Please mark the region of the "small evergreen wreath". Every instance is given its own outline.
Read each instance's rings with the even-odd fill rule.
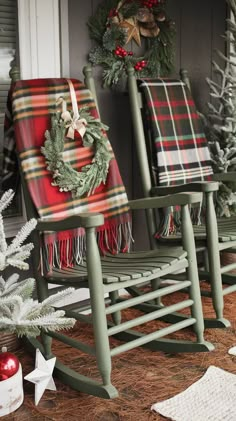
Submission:
[[[60,191],[71,192],[73,197],[81,197],[86,193],[91,194],[102,182],[105,183],[109,167],[109,163],[111,159],[111,155],[107,147],[108,142],[106,137],[103,135],[103,131],[107,131],[108,127],[99,120],[90,115],[85,107],[79,110],[80,119],[86,122],[86,131],[82,138],[83,146],[89,147],[93,147],[95,151],[94,157],[91,164],[85,165],[79,172],[72,168],[71,164],[64,162],[63,156],[64,146],[64,140],[68,126],[68,120],[63,120],[63,113],[57,112],[52,115],[51,120],[51,129],[45,132],[45,142],[41,150],[46,159],[47,169],[53,173],[53,186],[58,186]],[[73,118],[70,112],[71,122]]]
[[[93,65],[101,65],[103,68],[103,86],[110,86],[117,84],[120,79],[125,73],[129,65],[133,66],[137,77],[155,77],[168,75],[173,68],[173,39],[175,32],[173,21],[167,18],[165,10],[165,6],[166,0],[104,0],[98,7],[94,15],[90,17],[87,24],[89,29],[90,38],[96,41],[97,45],[89,52],[89,62]],[[128,51],[124,48],[126,44],[133,40],[141,47],[141,37],[146,38],[148,47],[143,55],[139,57],[134,57],[133,51]]]

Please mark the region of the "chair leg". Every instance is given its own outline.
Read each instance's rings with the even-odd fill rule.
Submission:
[[[197,336],[198,342],[204,342],[204,335],[203,337],[204,329],[204,325],[202,305],[199,280],[197,275],[198,271],[193,231],[189,211],[187,206],[183,206],[181,209],[182,227],[183,245],[188,255],[188,259],[190,263],[187,269],[187,273],[188,277],[191,282],[190,291],[190,296],[193,300],[193,304],[191,308],[192,317],[196,318],[196,324],[194,325],[194,329]]]
[[[160,287],[161,279],[157,278],[158,279],[155,279],[151,281],[152,289],[154,291],[158,290]],[[161,298],[156,298],[154,301],[154,303],[158,306],[162,306]]]
[[[104,291],[103,287],[102,274],[100,259],[94,228],[90,228],[86,230],[87,267],[89,284],[91,301],[92,316],[93,322],[94,335],[96,346],[96,351],[97,365],[101,375],[104,385],[111,385],[110,374],[111,376],[111,359],[109,342],[107,328],[107,322],[105,310]]]
[[[37,283],[36,281],[37,289],[37,294],[39,301],[43,301],[45,299],[49,296],[48,283],[43,277],[37,275]],[[41,337],[43,348],[43,352],[44,356],[48,359],[52,357],[52,348],[51,350],[52,344],[52,338],[45,333],[41,331]]]
[[[113,313],[112,314],[112,319],[115,325],[119,325],[121,322],[121,311],[117,311]],[[119,298],[119,292],[117,291],[113,291],[109,293],[109,295],[111,302],[112,305],[116,303],[118,303],[117,302]]]
[[[49,297],[49,292],[48,283],[45,278],[41,275],[39,270],[38,269],[39,264],[40,260],[40,256],[39,251],[41,246],[40,243],[39,237],[35,231],[34,230],[31,234],[31,240],[34,245],[35,252],[33,253],[32,258],[33,267],[35,268],[35,274],[37,294],[38,299],[40,302],[44,300]],[[52,338],[48,335],[46,333],[42,332],[40,336],[41,338],[43,349],[42,351],[46,359],[47,358],[48,359],[52,357]]]
[[[223,295],[223,290],[221,273],[220,256],[218,245],[218,239],[217,220],[216,218],[213,200],[213,193],[211,192],[206,195],[206,207],[207,211],[206,218],[206,226],[208,246],[208,252],[209,270],[211,278],[210,280],[211,286],[213,307],[215,311],[216,315],[216,323],[217,321],[223,326],[221,327],[226,327],[230,326],[230,322],[223,317],[224,302]],[[218,325],[215,326],[218,327]]]
[[[212,302],[213,306],[216,316],[216,323],[215,327],[228,327],[231,325],[229,321],[223,317],[224,302],[221,272],[219,253],[211,248],[208,249],[209,268],[209,272],[211,277],[210,282],[211,286]],[[221,323],[222,326],[218,325]]]
[[[204,250],[204,270],[209,271],[209,261],[208,254],[207,250]]]

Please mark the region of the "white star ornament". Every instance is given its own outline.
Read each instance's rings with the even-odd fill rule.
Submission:
[[[38,404],[43,394],[46,389],[51,390],[56,390],[56,388],[52,375],[56,361],[56,357],[46,360],[41,353],[39,349],[36,349],[36,353],[35,368],[32,372],[25,376],[24,379],[29,381],[35,384],[35,405],[39,405]]]

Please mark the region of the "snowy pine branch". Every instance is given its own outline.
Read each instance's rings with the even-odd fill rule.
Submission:
[[[37,221],[33,218],[25,224],[16,236],[12,241],[12,243],[8,246],[5,235],[3,221],[2,212],[8,207],[14,197],[14,193],[11,189],[4,193],[0,200],[0,270],[4,270],[8,265],[14,266],[20,269],[28,269],[28,264],[24,262],[30,255],[30,253],[34,245],[30,243],[25,245],[22,245],[25,240],[37,225]]]
[[[19,274],[14,274],[9,277],[7,281],[5,281],[1,276],[0,279],[0,304],[2,298],[7,298],[7,297],[11,298],[14,295],[18,295],[22,297],[23,299],[31,296],[35,287],[35,281],[33,278],[29,278],[23,281],[19,282],[18,283],[19,278]]]
[[[52,295],[41,303],[31,298],[35,285],[35,279],[29,278],[19,282],[19,275],[14,272],[6,281],[0,275],[0,331],[14,332],[19,336],[25,335],[28,336],[37,336],[42,331],[67,329],[73,327],[75,319],[65,317],[65,312],[61,310],[55,310],[54,306],[62,300],[73,294],[75,288],[69,288]],[[14,194],[12,190],[8,190],[0,199],[0,272],[10,265],[23,270],[29,269],[29,265],[25,260],[29,258],[33,247],[33,243],[23,244],[26,239],[36,226],[37,221],[33,218],[24,225],[9,246],[7,243],[4,230],[2,212],[12,201]]]
[[[14,193],[12,189],[7,190],[9,191],[4,192],[0,200],[0,211],[1,215],[2,213],[9,205],[12,201],[14,196]]]
[[[208,109],[203,118],[206,134],[208,139],[214,172],[226,172],[235,171],[236,165],[236,84],[236,25],[235,21],[236,13],[236,0],[226,0],[229,6],[230,16],[227,20],[227,29],[223,37],[227,45],[230,49],[230,53],[227,57],[224,52],[216,49],[216,54],[223,65],[219,65],[215,59],[212,63],[215,76],[215,80],[208,78],[206,80],[209,87],[212,102],[207,104]],[[219,216],[229,216],[236,213],[235,197],[236,187],[236,183],[221,183],[217,196],[216,203],[216,209]]]
[[[66,318],[64,311],[55,309],[55,308],[51,306],[56,304],[64,298],[70,296],[74,292],[74,288],[67,288],[66,290],[58,292],[42,302],[39,302],[30,298],[25,298],[26,288],[28,288],[28,292],[31,295],[35,282],[32,278],[19,283],[19,286],[13,285],[15,289],[9,288],[5,288],[5,294],[0,295],[0,331],[8,331],[17,333],[19,335],[37,335],[40,333],[40,329],[45,330],[57,330],[70,328],[74,325],[75,321],[73,318]]]

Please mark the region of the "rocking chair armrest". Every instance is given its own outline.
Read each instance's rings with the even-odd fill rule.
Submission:
[[[168,195],[160,197],[155,197],[138,199],[130,201],[129,200],[129,205],[131,209],[131,210],[140,209],[147,209],[160,208],[178,205],[184,205],[189,204],[198,203],[202,201],[202,193],[197,193],[193,192],[195,193],[179,193],[172,195]]]
[[[236,179],[236,172],[229,172],[227,173],[217,173],[213,175],[213,180],[218,182],[222,181],[220,182],[229,181],[234,182]]]
[[[83,213],[76,215],[71,216],[67,218],[53,221],[51,220],[38,220],[36,228],[39,231],[62,231],[70,229],[75,229],[80,227],[87,228],[94,228],[103,225],[104,221],[104,216],[100,213],[94,213]]]
[[[207,193],[217,191],[219,188],[219,183],[216,181],[197,181],[191,183],[178,185],[174,186],[156,186],[151,189],[151,194],[152,196],[159,195],[163,195],[176,193],[187,192],[200,192]]]

